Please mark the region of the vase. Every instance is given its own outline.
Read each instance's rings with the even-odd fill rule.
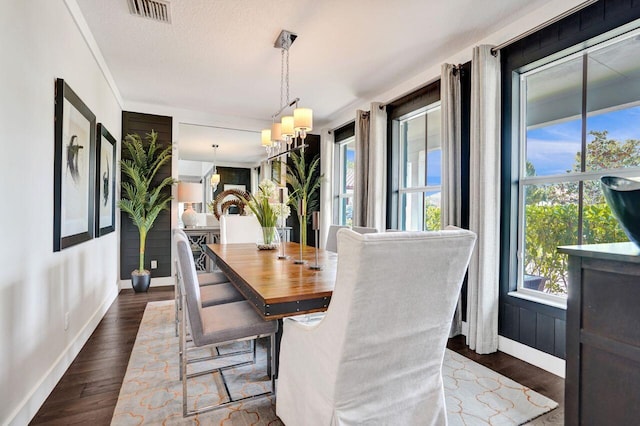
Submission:
[[[605,176],[601,178],[601,185],[606,201],[610,208],[614,216],[629,239],[640,248],[640,182],[620,177]]]
[[[147,292],[150,285],[150,272],[146,270],[141,273],[137,270],[136,270],[131,273],[132,285],[135,293]]]
[[[257,242],[258,249],[263,250],[274,250],[278,248],[280,244],[280,237],[276,227],[275,226],[271,227],[262,227],[262,231],[260,236]]]

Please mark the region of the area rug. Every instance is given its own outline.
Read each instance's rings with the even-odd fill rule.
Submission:
[[[184,419],[182,415],[182,384],[178,377],[179,371],[177,348],[179,339],[174,335],[174,301],[150,302],[146,308],[134,346],[111,423],[117,425],[282,425],[275,413],[275,398],[264,398],[235,405]],[[448,349],[445,354],[443,373],[449,425],[520,425],[557,407],[557,403]],[[270,383],[266,375],[266,346],[262,344],[258,346],[257,364],[224,371],[224,379],[234,396],[248,393],[255,393],[256,389],[269,390]],[[188,404],[191,408],[217,402],[224,397],[224,384],[217,372],[194,379],[190,379]]]

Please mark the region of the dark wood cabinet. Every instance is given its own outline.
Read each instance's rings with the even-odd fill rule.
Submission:
[[[569,278],[567,312],[566,349],[565,413],[565,425],[625,425],[636,424],[640,418],[640,249],[632,243],[615,243],[560,247],[559,252],[569,254]]]

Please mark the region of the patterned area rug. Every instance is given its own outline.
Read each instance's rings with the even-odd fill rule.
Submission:
[[[282,425],[275,413],[275,398],[265,398],[182,419],[182,384],[178,377],[178,339],[174,334],[174,301],[150,302],[146,308],[137,336],[112,420],[112,425],[273,425]],[[557,403],[452,351],[446,350],[443,371],[449,425],[520,425],[557,407]],[[256,389],[269,390],[270,383],[265,373],[266,346],[258,344],[257,364],[224,371],[224,379],[234,396],[249,393],[255,393]],[[224,384],[217,372],[190,380],[188,405],[192,408],[215,403],[224,396]]]

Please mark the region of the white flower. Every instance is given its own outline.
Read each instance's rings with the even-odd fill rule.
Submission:
[[[280,203],[272,203],[271,206],[278,218],[285,218],[285,219],[289,217],[291,213],[291,209],[289,205],[288,204]]]
[[[267,199],[271,199],[275,195],[276,191],[276,185],[272,180],[268,179],[264,179],[258,186],[258,193],[255,198]]]

